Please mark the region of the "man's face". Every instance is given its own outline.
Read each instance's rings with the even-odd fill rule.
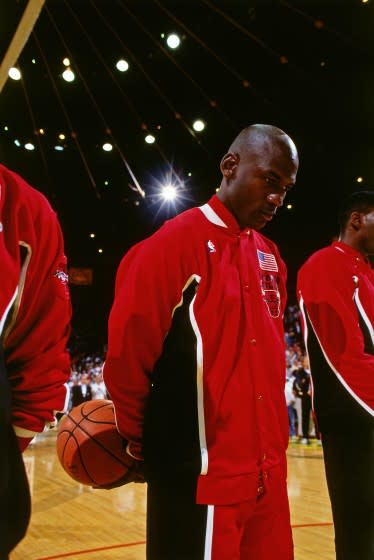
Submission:
[[[363,246],[366,254],[370,255],[374,255],[374,209],[369,212],[363,215],[361,219],[362,221],[362,226]]]
[[[269,146],[265,149],[259,150],[241,159],[237,154],[228,154],[222,159],[221,168],[228,184],[225,203],[236,218],[241,228],[248,227],[258,230],[262,229],[273,217],[278,209],[283,203],[288,190],[295,184],[298,165],[297,156],[292,158],[289,151],[275,146]],[[229,170],[224,169],[226,163]]]

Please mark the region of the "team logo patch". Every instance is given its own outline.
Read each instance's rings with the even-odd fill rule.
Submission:
[[[65,300],[70,300],[70,295],[68,286],[69,278],[68,274],[66,272],[66,259],[64,258],[58,267],[53,274],[53,278],[57,280],[57,290],[56,295],[62,296]]]
[[[70,296],[68,284],[69,280],[69,275],[64,271],[66,270],[64,261],[62,261],[60,266],[53,274],[53,278],[56,278],[57,282],[57,286],[58,286],[56,295],[60,295],[65,299],[70,300]]]
[[[60,280],[63,284],[67,284],[69,279],[68,274],[66,274],[63,270],[59,269],[55,271],[54,276]]]
[[[258,250],[257,249],[257,254],[260,268],[263,270],[268,271],[278,272],[278,266],[274,255],[270,253],[266,253],[262,251]]]
[[[207,243],[207,247],[209,252],[212,253],[216,252],[216,248],[214,244],[211,240],[208,240]]]
[[[269,314],[272,318],[278,318],[280,315],[280,294],[278,288],[277,279],[275,275],[267,273],[263,273],[261,279],[261,287],[263,299],[267,307]]]

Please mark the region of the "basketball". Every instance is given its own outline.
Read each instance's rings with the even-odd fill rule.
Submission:
[[[56,445],[58,458],[63,468],[71,478],[82,484],[99,487],[113,484],[130,474],[136,461],[125,452],[125,443],[116,428],[113,403],[108,400],[91,400],[73,408],[59,423]],[[132,480],[123,480],[123,484]]]

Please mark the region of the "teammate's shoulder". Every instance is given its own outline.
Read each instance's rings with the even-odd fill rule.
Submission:
[[[339,260],[339,253],[333,245],[328,245],[317,250],[310,255],[301,266],[300,269],[303,270],[314,267],[328,267],[338,260]]]
[[[28,207],[35,217],[39,213],[45,213],[49,214],[54,213],[48,200],[45,195],[32,186],[22,177],[17,173],[11,170],[0,163],[0,186],[1,190],[0,194],[4,204],[10,204],[14,207]]]

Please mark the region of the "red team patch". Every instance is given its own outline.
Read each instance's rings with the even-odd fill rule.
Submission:
[[[278,318],[280,315],[280,292],[279,294],[277,279],[275,275],[268,273],[262,273],[261,282],[261,287],[262,291],[263,299],[267,306],[269,314],[273,318]]]

